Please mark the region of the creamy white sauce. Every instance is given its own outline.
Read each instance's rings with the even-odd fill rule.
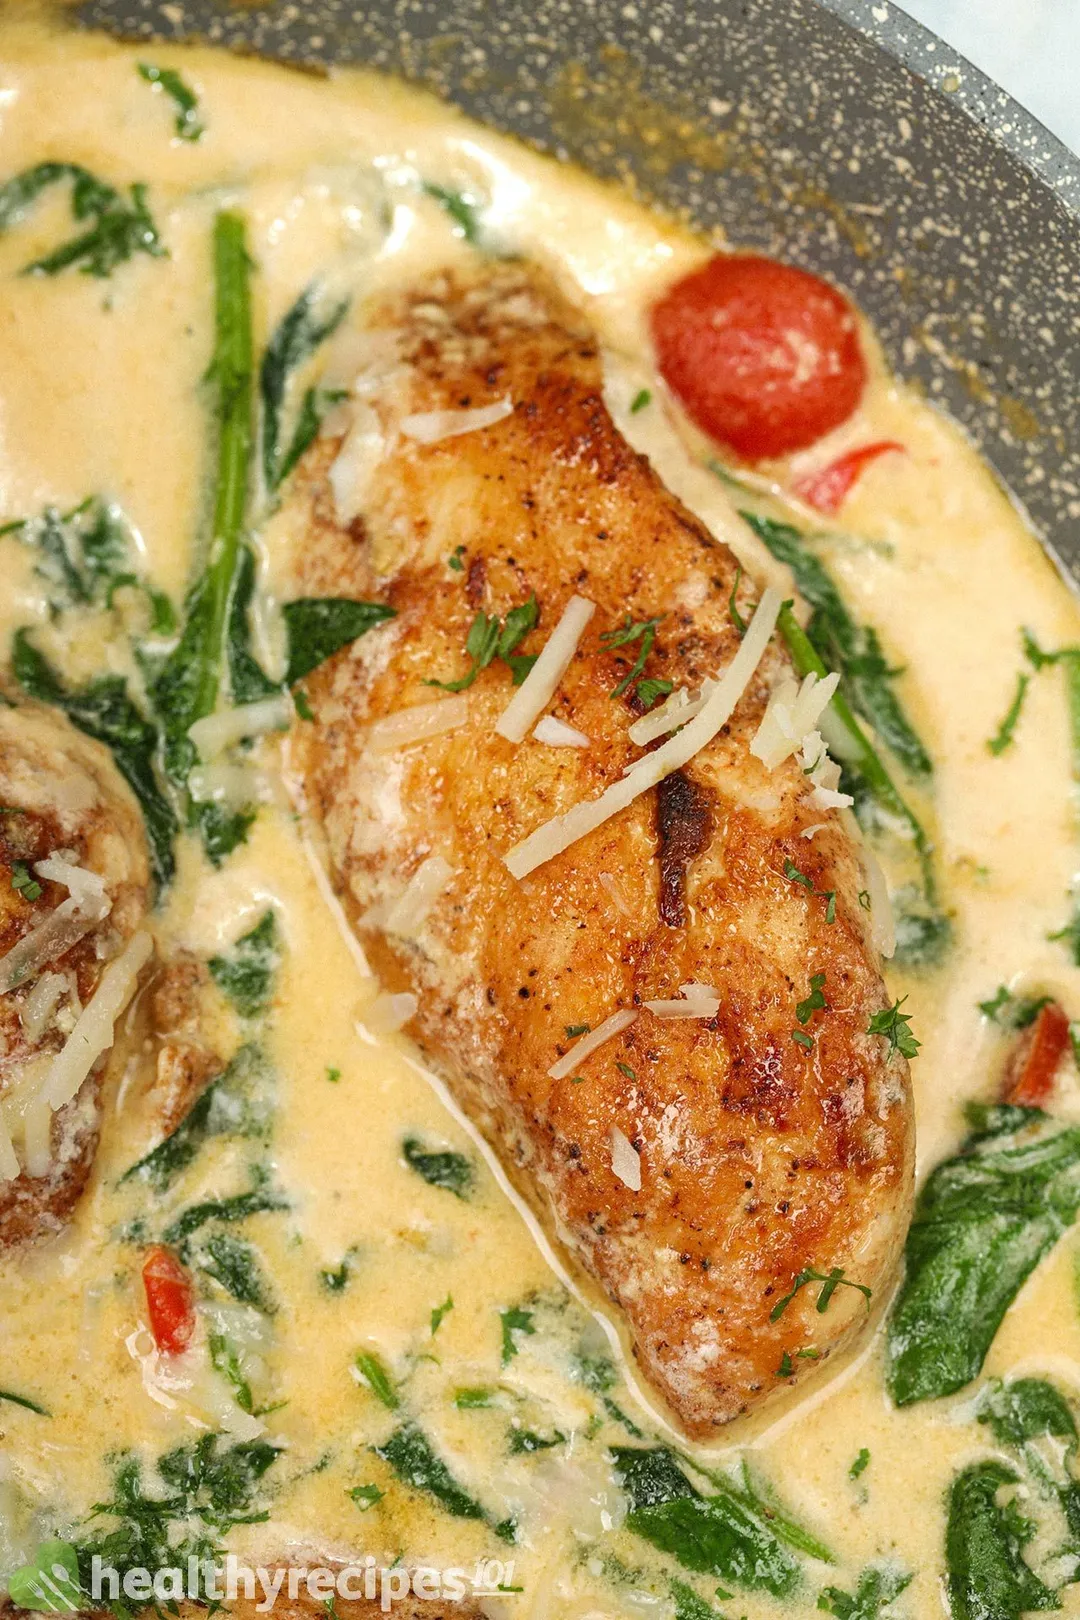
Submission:
[[[219,953],[274,904],[286,947],[265,1035],[277,1109],[269,1157],[293,1208],[248,1222],[280,1303],[261,1344],[260,1399],[287,1403],[255,1424],[288,1450],[275,1468],[271,1523],[235,1531],[229,1544],[279,1559],[307,1552],[447,1565],[513,1556],[520,1595],[499,1612],[548,1617],[641,1613],[604,1559],[646,1566],[650,1550],[617,1526],[621,1502],[602,1448],[586,1439],[597,1399],[570,1377],[569,1351],[585,1332],[604,1345],[591,1294],[570,1302],[562,1262],[489,1163],[470,1202],[423,1184],[400,1159],[405,1134],[482,1157],[469,1129],[398,1038],[374,1035],[363,1020],[377,990],[320,885],[283,792],[261,811],[248,843],[215,873],[190,843],[157,931],[162,945]],[[656,290],[699,256],[700,245],[580,173],[552,165],[395,85],[345,73],[324,81],[206,52],[134,52],[92,36],[56,34],[16,15],[4,25],[0,63],[0,180],[48,156],[75,160],[119,185],[145,180],[169,259],[137,257],[107,280],[19,278],[15,272],[70,231],[66,197],[49,196],[0,240],[0,521],[101,493],[121,504],[136,526],[144,569],[178,600],[196,558],[211,468],[204,376],[212,342],[210,226],[223,203],[248,218],[260,341],[314,276],[361,300],[468,251],[420,181],[470,189],[483,201],[486,232],[548,266],[586,311],[611,355],[608,392],[629,436],[760,578],[778,573],[670,415],[650,365],[643,314]],[[902,694],[935,760],[939,863],[957,944],[936,972],[887,972],[893,995],[905,995],[923,1048],[914,1066],[922,1170],[958,1142],[960,1100],[991,1095],[1006,1046],[976,1008],[1000,983],[1051,992],[1080,1014],[1080,973],[1047,934],[1065,921],[1080,845],[1060,671],[1034,678],[1014,746],[996,759],[985,747],[1013,695],[1024,624],[1048,647],[1080,639],[1078,607],[1003,494],[955,429],[878,369],[858,415],[784,474],[871,439],[898,438],[908,451],[869,466],[821,550],[857,615],[883,631],[889,656],[908,667]],[[147,1196],[116,1181],[153,1139],[137,1077],[112,1099],[93,1185],[66,1235],[27,1254],[0,1258],[0,1384],[40,1398],[51,1419],[0,1403],[0,1566],[29,1555],[44,1524],[76,1519],[108,1491],[107,1454],[133,1444],[148,1456],[241,1417],[200,1348],[170,1372],[150,1351],[134,1246],[116,1235]],[[944,1493],[956,1467],[987,1451],[986,1433],[971,1420],[971,1393],[897,1413],[884,1396],[879,1337],[793,1408],[714,1453],[727,1462],[743,1444],[795,1514],[837,1551],[838,1569],[809,1565],[802,1593],[786,1607],[753,1593],[720,1604],[728,1616],[810,1612],[824,1583],[849,1589],[863,1565],[890,1558],[915,1575],[902,1609],[919,1620],[940,1614]],[[519,1517],[515,1549],[396,1485],[372,1451],[396,1421],[350,1373],[359,1351],[377,1351],[454,1472],[497,1518]],[[1080,1391],[1080,1318],[1071,1284],[1076,1239],[1065,1238],[1006,1315],[984,1373],[1038,1372]],[[0,646],[26,622],[52,636],[28,551],[0,539]],[[172,138],[172,107],[134,72],[146,56],[179,69],[198,94],[207,135],[195,146]],[[250,1144],[219,1136],[186,1173],[184,1202],[243,1188]],[[269,517],[260,535],[270,593],[290,596],[295,537],[286,517]],[[502,1367],[499,1310],[537,1295],[537,1330]],[[565,1448],[508,1460],[511,1421],[574,1437]],[[72,676],[101,670],[100,623],[63,649]],[[495,1408],[458,1409],[455,1389],[498,1385]],[[281,780],[282,743],[267,737],[256,748],[259,767]],[[351,1284],[335,1295],[318,1278],[350,1255]],[[365,1515],[346,1492],[369,1481],[387,1492]],[[1080,1091],[1070,1068],[1061,1109],[1080,1116]],[[658,1421],[620,1389],[616,1396],[650,1432]],[[644,384],[654,401],[631,417],[627,404]],[[864,1446],[872,1462],[855,1482],[848,1470]],[[431,1310],[454,1300],[432,1339]],[[1065,1612],[1080,1613],[1076,1586],[1065,1589]],[[242,1031],[221,1011],[226,1045]]]

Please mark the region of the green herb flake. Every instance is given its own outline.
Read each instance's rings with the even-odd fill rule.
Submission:
[[[812,1050],[815,1044],[814,1038],[802,1030],[792,1030],[791,1035],[792,1041],[807,1050]]]
[[[365,1512],[369,1510],[384,1498],[384,1492],[375,1484],[362,1484],[347,1489],[346,1493],[361,1511]]]
[[[828,1006],[824,993],[826,977],[824,971],[812,975],[810,979],[810,994],[796,1005],[796,1015],[799,1023],[804,1025],[809,1022],[815,1012],[828,1010]]]
[[[728,600],[728,612],[730,620],[737,634],[741,638],[745,635],[748,623],[739,610],[737,604],[737,595],[743,575],[743,570],[741,564],[737,564],[734,578]]]
[[[1015,732],[1021,713],[1031,678],[1027,673],[1020,673],[1017,678],[1016,691],[1007,711],[1000,724],[996,733],[987,743],[988,751],[997,758],[1013,743]]]
[[[510,610],[504,619],[479,611],[474,617],[467,633],[465,650],[471,661],[470,667],[465,675],[454,681],[426,680],[425,684],[452,692],[460,692],[471,686],[480,672],[488,667],[497,657],[510,668],[516,686],[521,684],[535,660],[516,654],[516,649],[527,634],[539,621],[538,603],[534,592],[526,602]]]
[[[911,1583],[912,1575],[887,1567],[871,1566],[861,1572],[854,1595],[832,1586],[824,1588],[817,1599],[817,1609],[837,1616],[839,1620],[877,1620]],[[984,1620],[991,1620],[988,1614]]]
[[[464,570],[465,565],[463,560],[466,553],[466,546],[463,544],[459,544],[447,560],[449,567],[456,572],[460,572]]]
[[[513,1306],[499,1312],[501,1324],[501,1360],[503,1367],[518,1354],[517,1334],[532,1336],[535,1332],[533,1312],[519,1306]]]
[[[454,1405],[458,1408],[464,1410],[489,1408],[494,1404],[496,1393],[491,1387],[465,1387],[456,1391],[454,1397]]]
[[[621,697],[639,681],[643,674],[645,665],[655,643],[657,628],[662,621],[663,615],[643,621],[632,621],[628,614],[622,626],[614,630],[602,633],[599,639],[605,651],[612,652],[621,647],[640,643],[638,652],[630,670],[617,684],[610,694],[613,699]]]
[[[616,1060],[616,1067],[624,1076],[632,1081],[636,1081],[636,1073],[630,1065],[620,1060]]]
[[[399,1408],[400,1400],[389,1373],[379,1356],[374,1352],[359,1352],[355,1358],[354,1364],[361,1381],[383,1406],[392,1411]]]
[[[810,1283],[821,1283],[816,1306],[817,1313],[824,1315],[838,1287],[845,1287],[855,1289],[864,1296],[869,1311],[872,1289],[845,1277],[843,1268],[833,1268],[827,1275],[807,1267],[797,1275],[790,1292],[779,1300],[772,1308],[769,1319],[774,1323],[781,1317],[800,1291]]]
[[[432,1309],[430,1316],[430,1330],[432,1337],[436,1335],[442,1322],[448,1313],[453,1309],[454,1303],[452,1296],[448,1295],[442,1303]]]
[[[871,1454],[868,1448],[863,1447],[857,1454],[848,1471],[849,1479],[856,1480],[865,1472],[871,1461]]]
[[[637,414],[644,409],[650,404],[652,397],[651,391],[643,387],[638,391],[630,405],[630,414]]]
[[[11,887],[29,903],[37,902],[43,892],[41,884],[34,879],[28,867],[23,862],[14,862],[11,871]]]
[[[140,76],[156,90],[160,90],[172,100],[176,109],[174,125],[177,136],[182,140],[193,143],[198,141],[205,132],[198,115],[198,98],[175,69],[163,68],[147,63],[137,63],[137,70]]]
[[[316,283],[305,288],[279,322],[267,343],[259,370],[259,386],[262,408],[261,458],[263,479],[267,493],[275,494],[317,436],[327,407],[333,402],[333,396],[312,385],[303,392],[291,436],[286,443],[283,436],[283,420],[294,376],[339,326],[348,308],[348,299],[327,306],[324,294]]]
[[[479,244],[482,231],[478,200],[471,193],[450,189],[431,182],[424,182],[422,188],[424,193],[440,204],[455,226],[455,233],[474,246]]]
[[[576,1038],[590,1032],[591,1026],[587,1023],[582,1023],[565,1026],[565,1033],[568,1038]]]
[[[899,1010],[908,997],[904,996],[889,1008],[878,1012],[872,1016],[867,1027],[867,1034],[882,1036],[888,1043],[890,1056],[897,1051],[907,1059],[915,1059],[922,1045],[909,1028],[911,1016],[904,1014]]]

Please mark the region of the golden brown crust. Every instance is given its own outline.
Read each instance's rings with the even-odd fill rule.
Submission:
[[[13,1098],[28,1065],[60,1051],[79,1011],[92,997],[109,962],[119,955],[143,919],[149,896],[149,868],[142,817],[106,752],[52,711],[30,704],[0,711],[0,922],[0,959],[69,898],[65,885],[38,878],[35,865],[55,853],[102,878],[109,911],[65,951],[49,960],[44,970],[65,980],[57,1004],[39,1034],[27,1033],[28,1001],[40,976],[37,972],[0,998],[0,1100]],[[100,1068],[89,1076],[73,1102],[51,1115],[49,1164],[46,1173],[0,1181],[0,1249],[56,1232],[70,1217],[90,1173],[99,1137]],[[26,886],[27,877],[37,882],[40,893]]]
[[[180,950],[161,968],[150,989],[150,1023],[158,1044],[152,1095],[155,1118],[163,1135],[169,1135],[183,1119],[208,1085],[224,1068],[221,1057],[208,1042],[204,1026],[205,999],[211,982],[207,965],[189,952]]]
[[[845,1273],[880,1291],[901,1244],[912,1184],[912,1116],[906,1064],[865,1030],[886,998],[858,896],[865,886],[858,850],[837,816],[812,807],[809,785],[793,760],[770,773],[747,750],[785,656],[773,645],[729,724],[674,785],[644,797],[519,884],[500,857],[548,818],[602,792],[640,752],[627,740],[628,708],[610,696],[637,650],[604,651],[598,636],[624,622],[664,615],[648,672],[692,689],[730,663],[738,643],[727,607],[737,564],[617,433],[602,400],[600,360],[578,317],[526,267],[501,264],[468,281],[441,277],[380,312],[363,394],[388,446],[363,491],[362,519],[339,523],[328,475],[340,442],[324,440],[307,457],[293,498],[303,592],[385,600],[398,615],[319,671],[307,684],[316,722],[297,727],[297,754],[311,811],[323,828],[335,881],[379,973],[420,998],[410,1030],[578,1258],[626,1313],[639,1363],[689,1433],[703,1438],[777,1389],[784,1356],[810,1346],[827,1355],[862,1325],[863,1299],[840,1289],[824,1316],[804,1290],[774,1324],[769,1314],[803,1268]],[[550,709],[588,735],[588,749],[508,744],[492,728],[511,695],[510,675],[497,661],[470,687],[464,728],[393,755],[365,751],[365,723],[436,697],[427,681],[463,675],[465,638],[476,611],[501,614],[536,592],[542,621],[520,650],[538,652],[574,591],[598,606]],[[547,1069],[569,1047],[565,1029],[674,994],[687,979],[718,987],[722,1004],[714,1020],[663,1022],[646,1012],[569,1077],[553,1082]],[[422,859],[439,853],[455,873],[415,938],[394,937],[378,924]],[[508,395],[514,412],[496,425],[425,446],[394,431],[403,413],[482,406]],[[812,973],[824,973],[829,1011],[814,1018],[810,1051],[791,1039]],[[641,1153],[642,1191],[635,1193],[612,1173],[611,1127],[620,1128]],[[831,924],[824,899],[784,876],[786,859],[837,900]],[[792,1360],[799,1380],[821,1362]],[[463,545],[461,572],[446,562]]]

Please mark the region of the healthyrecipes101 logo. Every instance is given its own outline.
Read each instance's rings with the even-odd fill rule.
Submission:
[[[7,1585],[11,1604],[37,1612],[67,1614],[119,1605],[126,1611],[144,1604],[161,1608],[187,1599],[212,1604],[244,1599],[254,1603],[256,1612],[268,1613],[282,1596],[295,1603],[302,1593],[324,1606],[333,1620],[333,1599],[378,1601],[384,1613],[406,1598],[456,1603],[467,1597],[509,1596],[523,1590],[514,1584],[514,1562],[495,1559],[479,1559],[471,1570],[459,1565],[451,1568],[382,1566],[370,1555],[361,1562],[337,1567],[267,1567],[248,1565],[229,1553],[222,1562],[189,1556],[184,1564],[152,1570],[129,1566],[122,1573],[97,1555],[91,1559],[88,1584],[84,1584],[75,1546],[55,1538],[41,1543],[32,1562],[13,1572]]]

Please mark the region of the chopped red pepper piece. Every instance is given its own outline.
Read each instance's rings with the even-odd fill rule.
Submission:
[[[184,1267],[170,1249],[156,1244],[147,1251],[142,1270],[151,1333],[158,1349],[169,1354],[181,1353],[190,1343],[195,1327],[195,1314],[191,1282]]]
[[[1008,1068],[1004,1096],[1008,1103],[1032,1107],[1043,1107],[1050,1099],[1058,1070],[1069,1043],[1069,1020],[1060,1005],[1051,1001],[1041,1008],[1031,1026],[1025,1030],[1018,1041]]]
[[[828,515],[835,514],[867,465],[887,452],[904,452],[905,447],[897,441],[877,441],[848,451],[826,466],[806,475],[794,485],[794,492],[807,504]]]

